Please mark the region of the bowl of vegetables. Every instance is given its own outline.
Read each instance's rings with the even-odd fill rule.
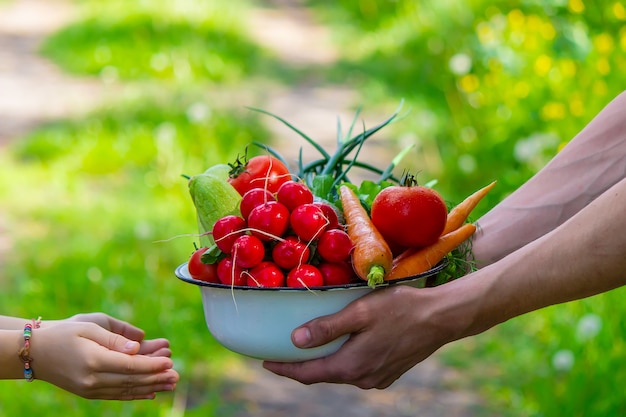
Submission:
[[[294,346],[291,340],[291,332],[297,327],[314,318],[337,312],[353,301],[375,290],[364,281],[347,284],[307,288],[303,287],[286,287],[280,288],[248,286],[230,286],[226,284],[213,283],[192,278],[188,269],[188,262],[177,267],[175,273],[180,280],[199,287],[201,294],[207,328],[215,339],[226,348],[234,352],[257,359],[287,362],[300,361],[323,357],[334,353],[347,340],[348,335],[322,346],[308,349],[301,349]],[[425,287],[427,278],[434,276],[446,266],[444,262],[424,274],[383,285],[410,285],[418,287]]]
[[[418,185],[413,176],[406,174],[398,180],[392,173],[404,150],[384,171],[359,161],[355,157],[365,140],[396,117],[397,113],[378,126],[352,137],[348,134],[333,155],[298,130],[299,134],[320,152],[320,159],[306,164],[300,159],[297,171],[291,171],[278,152],[262,145],[263,153],[249,158],[238,159],[234,163],[214,165],[201,174],[187,177],[190,194],[197,213],[199,241],[189,259],[175,270],[175,275],[182,281],[200,288],[207,327],[216,340],[229,349],[249,357],[277,361],[299,361],[322,357],[334,352],[346,341],[348,335],[318,348],[297,349],[291,341],[291,331],[314,318],[337,312],[356,299],[391,285],[429,286],[442,284],[466,272],[471,252],[468,240],[477,228],[467,221],[470,211],[494,184],[484,188],[450,210],[441,195],[431,187]],[[352,184],[345,176],[354,165],[380,174],[379,180]]]

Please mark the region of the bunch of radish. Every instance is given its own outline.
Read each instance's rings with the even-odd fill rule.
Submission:
[[[304,183],[291,180],[283,181],[275,194],[263,187],[248,189],[242,196],[239,207],[240,214],[230,214],[216,220],[211,231],[212,237],[219,252],[215,260],[214,275],[208,280],[228,285],[262,287],[315,287],[348,284],[359,280],[350,265],[350,256],[353,248],[352,241],[340,223],[336,209],[326,202],[316,201],[312,192]],[[194,275],[193,267],[190,271]]]

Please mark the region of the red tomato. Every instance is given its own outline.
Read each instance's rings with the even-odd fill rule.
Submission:
[[[416,186],[391,186],[384,189],[377,195],[372,204],[371,213],[371,219],[378,230],[389,244],[407,247],[421,247],[430,245],[437,241],[444,229],[447,217],[447,207],[442,197],[434,190],[427,187],[414,185]]]
[[[255,188],[262,188],[266,189],[273,194],[277,192],[281,185],[292,179],[289,170],[279,159],[272,156],[266,155],[258,155],[244,162],[238,161],[234,165],[230,173],[229,182],[242,196],[249,190]]]
[[[205,281],[215,283],[221,283],[217,274],[217,264],[207,264],[201,261],[202,256],[208,248],[202,247],[194,251],[189,260],[188,265],[188,270],[190,274],[193,279]]]

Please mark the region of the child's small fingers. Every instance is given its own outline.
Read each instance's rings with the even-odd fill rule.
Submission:
[[[149,353],[145,353],[146,356],[155,357],[168,357],[168,358],[172,356],[172,351],[168,348],[162,348],[160,349]]]
[[[141,354],[151,356],[171,356],[171,352],[169,349],[169,340],[162,338],[158,338],[160,339],[145,340],[141,342],[141,345],[138,353]],[[168,352],[170,354],[162,354]]]

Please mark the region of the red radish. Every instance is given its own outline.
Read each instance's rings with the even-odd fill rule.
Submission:
[[[317,250],[320,256],[325,260],[329,262],[342,262],[348,260],[352,251],[354,246],[348,234],[342,230],[338,229],[331,229],[323,232],[319,238],[317,246]]]
[[[250,213],[248,219],[248,226],[251,230],[251,233],[264,241],[269,241],[276,237],[281,237],[286,231],[289,225],[289,211],[282,203],[275,201],[271,201],[254,208]]]
[[[291,213],[289,221],[292,229],[300,238],[306,241],[310,241],[321,236],[328,224],[328,220],[324,215],[321,208],[313,204],[305,204],[295,208]]]
[[[188,262],[188,271],[192,278],[208,282],[216,283],[220,282],[217,272],[217,264],[209,264],[202,262],[201,257],[208,249],[207,247],[201,247],[193,252]]]
[[[246,192],[243,196],[240,203],[240,211],[243,218],[246,219],[248,218],[251,211],[256,207],[270,201],[275,201],[274,195],[269,191],[263,188],[254,188]]]
[[[317,266],[323,277],[325,286],[344,285],[361,281],[355,273],[350,263],[344,262],[337,263],[323,262]]]
[[[237,238],[245,233],[242,229],[246,229],[246,221],[241,217],[233,215],[228,215],[219,219],[214,223],[212,231],[213,238],[218,248],[223,252],[227,254],[231,253],[232,245]]]
[[[306,244],[300,240],[297,236],[286,236],[284,240],[277,243],[272,250],[272,259],[278,266],[284,269],[289,270],[297,266],[308,262],[310,254],[310,251]]]
[[[241,286],[245,286],[247,282],[246,271],[242,268],[238,266],[233,262],[233,258],[229,256],[223,259],[218,263],[217,268],[217,273],[220,280],[222,284],[228,285]]]
[[[236,239],[232,246],[232,256],[236,264],[242,268],[253,268],[261,262],[265,256],[265,250],[262,241],[257,237],[250,235],[243,235]]]
[[[250,270],[247,279],[247,285],[254,287],[281,287],[285,286],[285,277],[283,272],[274,262],[265,261]]]
[[[336,209],[329,204],[321,201],[313,202],[313,204],[319,207],[328,221],[327,229],[341,228],[341,227]]]
[[[290,180],[282,184],[278,190],[276,197],[277,201],[283,203],[291,212],[298,206],[313,203],[314,196],[310,189],[303,183]]]
[[[309,288],[323,286],[324,282],[323,277],[319,269],[312,265],[308,264],[304,264],[291,270],[288,274],[286,280],[287,286],[297,288],[305,287]]]

